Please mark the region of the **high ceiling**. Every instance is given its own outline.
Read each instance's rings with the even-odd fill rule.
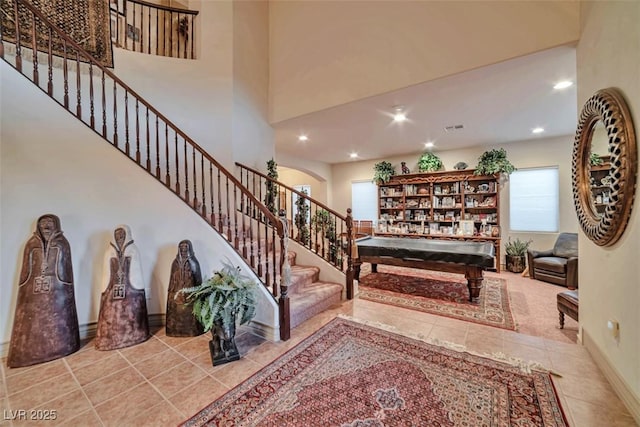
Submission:
[[[502,143],[573,134],[577,123],[577,103],[576,84],[564,90],[553,89],[553,85],[561,80],[576,80],[576,63],[575,48],[564,46],[537,53],[371,97],[291,119],[274,124],[277,153],[285,153],[293,157],[334,164],[356,160],[377,159],[425,151],[424,142],[431,141],[435,144],[431,151],[436,152],[480,145],[489,146]],[[402,105],[409,120],[401,123],[392,121],[394,106]],[[445,131],[445,127],[463,125],[461,130]],[[543,127],[545,131],[536,135],[531,132],[534,127]],[[302,134],[309,136],[307,142],[300,142],[297,137]],[[357,158],[351,160],[350,153],[357,153]]]

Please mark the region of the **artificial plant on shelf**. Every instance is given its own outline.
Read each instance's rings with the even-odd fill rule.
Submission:
[[[591,152],[590,155],[589,160],[589,164],[592,166],[599,166],[603,164],[603,160],[597,153]]]
[[[386,161],[380,161],[374,165],[374,177],[371,181],[379,185],[389,182],[390,178],[395,175],[395,170],[393,166],[390,162]]]
[[[492,175],[496,174],[507,175],[507,176],[517,169],[507,160],[507,154],[504,148],[494,149],[486,151],[479,157],[479,162],[475,169],[474,174],[477,175]]]
[[[440,170],[442,168],[443,164],[440,158],[436,155],[430,152],[426,152],[421,155],[418,161],[418,168],[420,172],[431,172]]]
[[[304,245],[308,247],[310,240],[310,231],[308,225],[309,209],[309,205],[306,197],[308,192],[304,189],[302,189],[301,192],[305,196],[299,196],[295,202],[296,209],[296,213],[294,217],[294,222],[296,226],[297,230],[297,234],[296,239]]]
[[[254,316],[257,303],[257,285],[255,281],[241,273],[239,267],[235,267],[227,260],[221,269],[214,272],[212,276],[197,286],[182,289],[177,292],[175,298],[183,297],[186,305],[192,305],[192,311],[198,321],[203,327],[205,332],[212,331],[212,339],[209,343],[213,366],[240,359],[240,357],[235,341],[236,322],[241,325],[250,321]]]
[[[267,207],[274,215],[278,216],[278,210],[276,204],[278,193],[278,185],[274,181],[278,180],[277,164],[273,158],[267,162],[267,176],[273,180],[267,180],[265,185],[266,191],[264,202]]]

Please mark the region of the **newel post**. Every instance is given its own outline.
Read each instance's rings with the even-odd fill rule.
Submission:
[[[346,241],[347,261],[346,284],[347,299],[351,300],[354,296],[354,272],[353,265],[352,252],[354,241],[352,209],[348,207],[347,212],[346,222],[347,232],[347,243]]]
[[[288,296],[288,288],[291,282],[291,268],[288,257],[288,243],[289,227],[285,211],[281,209],[279,218],[283,226],[283,234],[281,237],[281,272],[280,295],[278,302],[279,306],[280,340],[285,341],[290,338],[290,300]]]

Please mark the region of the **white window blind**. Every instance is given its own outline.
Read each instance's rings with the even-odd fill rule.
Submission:
[[[559,176],[557,167],[527,169],[514,171],[509,178],[509,205],[510,230],[515,231],[540,232],[557,232],[559,220]]]
[[[378,186],[370,181],[364,181],[362,182],[352,182],[352,214],[354,220],[371,220],[376,221],[378,217]]]

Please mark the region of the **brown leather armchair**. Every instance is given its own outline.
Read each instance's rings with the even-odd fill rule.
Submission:
[[[578,233],[560,233],[552,250],[538,251],[529,249],[527,254],[530,276],[531,278],[548,282],[564,286],[570,289],[574,289],[578,288]]]

